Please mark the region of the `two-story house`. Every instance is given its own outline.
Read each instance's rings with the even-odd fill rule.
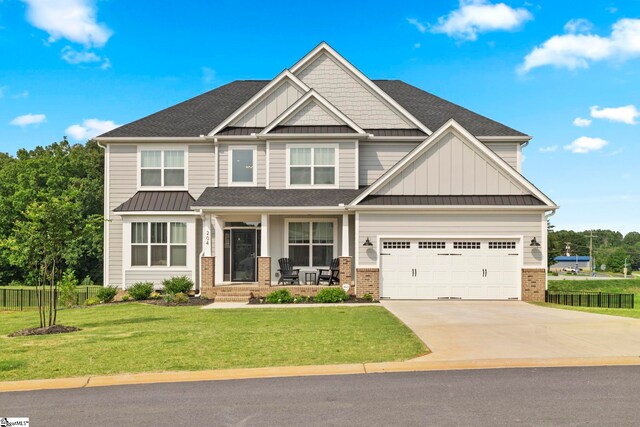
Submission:
[[[355,286],[355,293],[391,298],[542,299],[546,285],[546,217],[559,207],[521,174],[522,149],[531,140],[529,136],[398,80],[371,80],[324,42],[272,80],[238,80],[96,137],[105,148],[105,248],[104,283],[125,288],[138,281],[155,281],[182,274],[193,278],[199,293],[234,283],[273,286],[279,281],[278,259],[290,257],[301,275],[329,265],[334,258],[340,258],[340,280]]]

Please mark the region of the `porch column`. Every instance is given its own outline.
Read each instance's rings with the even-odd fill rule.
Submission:
[[[350,256],[350,252],[349,229],[349,216],[346,212],[342,216],[342,247],[341,256],[346,257]]]
[[[260,286],[271,286],[271,258],[269,255],[269,214],[261,214],[261,237],[260,256],[258,257],[257,268],[257,281]]]
[[[219,216],[213,214],[213,227],[214,243],[215,265],[215,283],[223,283],[224,263],[224,239],[223,222]]]
[[[202,239],[203,257],[209,257],[213,256],[212,242],[212,238],[211,215],[209,214],[205,214],[203,222],[203,230]]]

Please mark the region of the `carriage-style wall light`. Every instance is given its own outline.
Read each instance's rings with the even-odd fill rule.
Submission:
[[[374,244],[370,241],[369,237],[367,237],[363,245],[363,246],[368,247],[374,246],[372,245]]]
[[[533,247],[539,247],[542,245],[538,242],[537,241],[535,237],[534,236],[530,243],[530,246]]]

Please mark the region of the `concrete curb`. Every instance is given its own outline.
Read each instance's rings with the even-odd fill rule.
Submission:
[[[640,365],[640,357],[582,358],[530,359],[498,359],[458,361],[422,361],[388,362],[357,364],[297,366],[215,370],[172,372],[126,374],[105,376],[89,376],[69,378],[0,382],[0,393],[8,392],[98,387],[123,385],[228,380],[284,377],[364,374],[381,373],[489,369],[514,368],[579,367]]]

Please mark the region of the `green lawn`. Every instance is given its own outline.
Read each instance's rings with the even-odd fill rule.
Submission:
[[[604,308],[574,307],[554,304],[538,303],[538,305],[594,313],[636,318],[640,318],[640,279],[634,279],[604,280],[557,280],[548,282],[548,290],[553,291],[576,292],[595,292],[618,293],[634,293],[634,309],[612,309]]]
[[[197,307],[168,307],[130,303],[58,311],[58,323],[83,328],[80,332],[46,336],[7,338],[8,333],[37,325],[37,312],[0,313],[0,380],[13,380],[156,371],[192,370],[297,365],[357,363],[406,360],[429,352],[422,342],[401,322],[382,307],[336,307],[279,309],[204,310]]]

